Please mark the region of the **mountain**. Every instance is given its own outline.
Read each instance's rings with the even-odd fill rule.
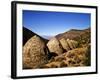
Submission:
[[[32,37],[35,35],[36,35],[42,39],[43,41],[47,43],[48,41],[49,40],[45,39],[37,34],[28,29],[24,27],[23,28],[23,45]]]
[[[41,34],[42,37],[49,40],[54,37],[54,36],[42,35]]]
[[[59,40],[63,38],[73,40],[75,40],[81,43],[90,43],[91,39],[90,41],[91,37],[91,30],[92,29],[88,28],[83,30],[72,29],[66,32],[56,35],[56,38]]]

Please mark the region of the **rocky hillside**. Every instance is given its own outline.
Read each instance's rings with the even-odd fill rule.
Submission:
[[[79,42],[80,44],[85,43],[90,43],[91,34],[90,36],[91,32],[89,31],[92,29],[88,28],[88,29],[80,30],[72,29],[64,33],[63,33],[56,35],[56,38],[60,40],[61,39],[63,38],[68,39],[75,40]]]
[[[49,61],[48,63],[41,67],[44,68],[52,68],[50,67],[54,68],[67,67],[71,67],[84,66],[89,65],[88,60],[89,60],[88,55],[88,48],[75,48],[77,49],[69,50],[69,51],[62,54],[58,56],[54,57],[50,60]]]
[[[67,32],[60,34],[57,35],[50,39],[49,41],[34,33],[29,30],[28,30],[24,28],[24,33],[23,37],[25,41],[24,40],[23,51],[23,69],[27,69],[44,68],[55,68],[60,67],[58,68],[65,67],[71,67],[84,66],[88,66],[92,65],[90,64],[91,56],[90,58],[91,52],[91,35],[90,37],[91,33],[90,28],[82,30],[77,30],[73,29]]]

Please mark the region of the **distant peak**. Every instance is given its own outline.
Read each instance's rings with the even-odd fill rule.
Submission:
[[[82,30],[76,29],[71,29],[68,31],[80,31]]]
[[[70,29],[70,31],[76,31],[78,29]]]
[[[79,31],[88,30],[92,29],[89,27],[85,29],[71,29],[68,31]]]
[[[84,29],[86,30],[90,30],[92,28],[88,27],[90,28]]]

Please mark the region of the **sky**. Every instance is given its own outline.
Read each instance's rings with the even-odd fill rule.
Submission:
[[[54,36],[60,33],[66,32],[67,31],[71,29],[85,29],[91,26],[91,14],[87,13],[79,13],[63,12],[59,12],[43,11],[35,11],[27,10],[23,10],[23,26],[36,33],[39,35],[43,36],[44,35],[50,36]]]

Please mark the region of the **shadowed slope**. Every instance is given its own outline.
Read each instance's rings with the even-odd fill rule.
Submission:
[[[43,38],[37,34],[28,29],[24,27],[23,28],[23,45],[32,37],[35,35],[39,36],[41,39],[47,43],[49,41]]]

